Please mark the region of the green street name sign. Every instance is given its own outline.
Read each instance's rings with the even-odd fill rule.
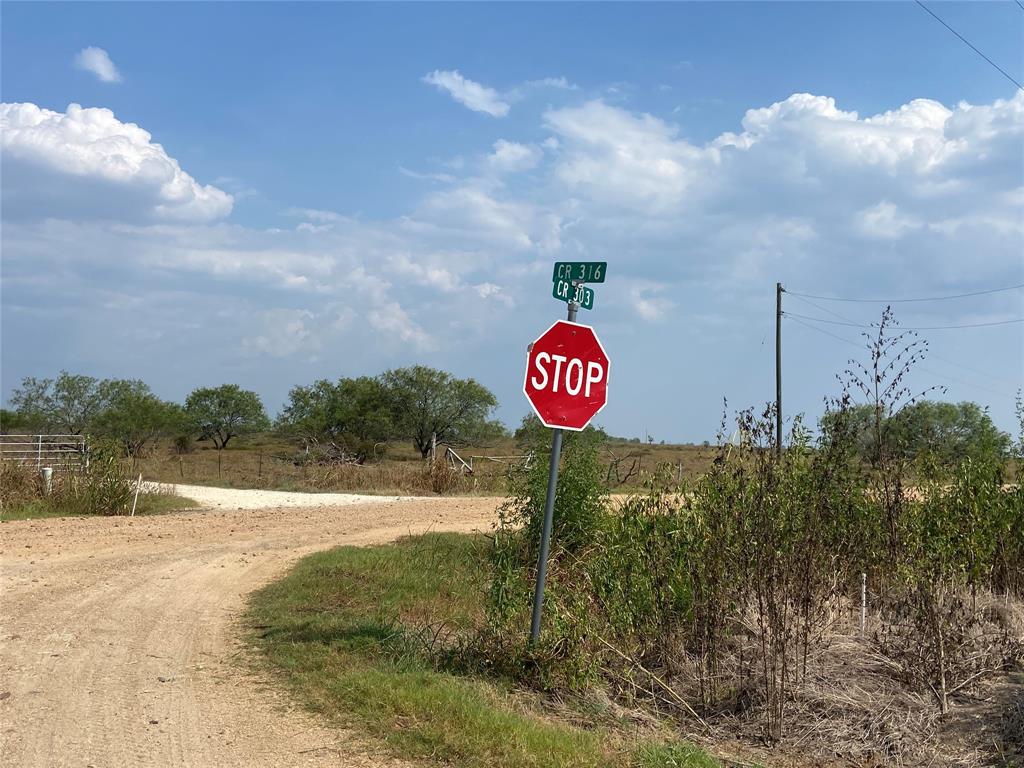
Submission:
[[[590,283],[604,283],[607,266],[607,262],[556,262],[554,268],[553,281],[563,280]]]
[[[575,302],[585,309],[591,310],[593,306],[594,291],[584,285],[574,285],[569,281],[561,279],[556,279],[553,288],[553,297],[567,303],[571,301]]]

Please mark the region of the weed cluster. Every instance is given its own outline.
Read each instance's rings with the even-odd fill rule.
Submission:
[[[613,510],[604,494],[594,446],[580,440],[568,444],[561,475],[541,641],[526,647],[545,466],[525,476],[504,510],[494,540],[488,626],[478,650],[489,666],[546,690],[582,690],[599,684],[627,703],[654,707],[702,729],[721,718],[747,718],[765,744],[782,742],[791,731],[788,718],[810,685],[821,679],[830,644],[840,635],[859,636],[863,652],[885,658],[888,675],[906,690],[930,696],[939,712],[984,678],[1024,662],[1019,600],[1024,597],[1024,489],[1004,485],[1004,463],[995,456],[966,459],[952,468],[925,458],[897,465],[863,461],[844,427],[845,399],[836,404],[830,430],[815,441],[797,421],[785,451],[775,451],[773,407],[737,415],[741,445],[720,448],[710,471],[692,483],[653,483],[648,493],[630,498]],[[862,579],[870,591],[870,621],[858,629]]]
[[[55,468],[48,493],[38,469],[33,466],[12,461],[0,461],[0,501],[5,512],[33,507],[44,515],[113,515],[126,514],[131,507],[135,486],[121,457],[117,446],[96,442],[90,447],[90,459],[87,469],[77,464]]]

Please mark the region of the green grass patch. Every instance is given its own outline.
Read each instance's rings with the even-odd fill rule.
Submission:
[[[696,748],[646,746],[638,750],[627,738],[606,728],[581,728],[562,721],[539,708],[531,697],[498,680],[453,674],[433,663],[426,646],[467,633],[482,620],[488,541],[485,537],[454,534],[431,534],[406,538],[391,545],[366,548],[343,547],[306,557],[283,579],[256,593],[248,611],[257,645],[295,693],[312,708],[382,739],[397,755],[479,768],[624,766],[705,768],[719,765]]]
[[[58,503],[45,499],[36,499],[19,504],[9,506],[5,505],[0,515],[0,520],[20,520],[65,517],[73,517],[96,516],[83,511],[68,503]],[[135,514],[138,516],[162,514],[200,506],[193,499],[164,493],[146,493],[140,494]]]
[[[688,744],[643,744],[636,750],[636,763],[639,768],[721,768],[721,763],[699,748]]]

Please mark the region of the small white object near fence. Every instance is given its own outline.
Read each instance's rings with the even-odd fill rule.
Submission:
[[[55,471],[67,469],[80,469],[88,467],[88,456],[85,436],[79,435],[41,435],[1,434],[0,439],[0,460],[8,460],[31,465],[39,469],[43,467],[53,467]]]

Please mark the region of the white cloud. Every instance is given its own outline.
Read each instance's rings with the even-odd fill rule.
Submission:
[[[105,49],[90,46],[80,51],[73,60],[76,68],[90,72],[103,82],[119,82],[123,79]]]
[[[450,174],[444,173],[425,173],[412,170],[400,165],[399,172],[403,175],[414,179],[435,181],[443,183],[451,183],[455,181],[456,177]]]
[[[375,308],[370,311],[367,318],[371,326],[375,329],[390,337],[412,345],[417,349],[423,351],[436,348],[436,343],[426,331],[411,319],[407,312],[396,302],[390,302],[381,307]]]
[[[140,214],[162,219],[205,221],[226,216],[232,209],[233,197],[215,186],[198,184],[159,143],[154,143],[149,133],[133,123],[121,123],[109,109],[85,108],[71,103],[63,113],[41,108],[31,103],[0,103],[0,140],[8,175],[27,192],[34,180],[45,187],[38,191],[54,200],[63,200],[74,195],[75,189],[67,184],[72,181],[104,183],[131,200],[124,215]],[[97,203],[95,188],[85,186],[71,203],[90,205]],[[64,181],[38,178],[40,169]],[[51,211],[48,215],[59,215],[63,211]],[[62,194],[51,194],[59,187]]]
[[[306,323],[315,319],[311,311],[279,308],[261,312],[260,320],[265,329],[262,335],[243,338],[242,344],[244,349],[253,353],[266,355],[279,358],[287,357],[299,353],[314,353],[319,349],[320,344],[312,329]]]
[[[681,203],[687,190],[703,177],[705,154],[699,148],[677,139],[674,127],[649,114],[636,115],[600,101],[592,101],[580,106],[549,111],[544,116],[546,126],[556,133],[564,150],[557,172],[560,179],[572,189],[591,195],[594,199],[617,206],[626,206],[651,212],[669,209]]]
[[[515,251],[552,251],[559,247],[560,218],[556,215],[543,212],[531,203],[499,198],[483,184],[470,181],[460,186],[427,195],[413,214],[402,221],[407,232],[434,238],[458,239],[474,246],[497,246]]]
[[[289,215],[323,223],[337,223],[345,221],[346,217],[336,212],[331,211],[307,208],[291,208],[284,212]]]
[[[163,332],[183,357],[209,349],[229,358],[222,369],[264,361],[260,374],[294,382],[315,377],[300,365],[330,349],[331,371],[371,372],[416,361],[511,382],[527,326],[555,316],[558,309],[550,295],[550,263],[555,259],[607,260],[611,270],[607,284],[598,287],[595,317],[612,345],[636,344],[636,353],[652,354],[650,323],[674,324],[681,318],[719,318],[721,328],[703,323],[688,337],[698,349],[716,347],[715,365],[731,354],[750,364],[773,306],[773,283],[851,296],[950,293],[963,284],[982,287],[1018,282],[1024,235],[1024,96],[980,106],[914,101],[878,115],[863,117],[822,96],[797,94],[776,104],[749,110],[740,126],[707,142],[694,142],[665,118],[591,100],[546,112],[542,122],[496,143],[489,153],[451,168],[443,186],[429,185],[403,215],[382,219],[312,208],[285,209],[286,219],[251,227],[218,222],[156,220],[169,159],[138,126],[109,125],[110,112],[69,117],[52,113],[7,118],[18,130],[61,119],[79,120],[82,134],[101,126],[96,138],[81,139],[59,124],[37,149],[4,126],[3,231],[5,321],[61,312],[80,349],[94,349],[114,338]],[[152,214],[146,217],[69,215],[62,198],[77,173],[123,187]],[[36,199],[47,216],[14,216],[27,191],[47,194]],[[128,161],[98,147],[123,143]],[[88,333],[73,317],[100,317]],[[265,356],[288,356],[288,366],[268,366]],[[153,152],[156,175],[135,155]],[[119,295],[110,296],[109,274],[118,274]],[[175,292],[152,310],[153,297]],[[34,180],[49,168],[46,187]],[[10,171],[19,162],[33,173]]]
[[[530,88],[551,88],[563,90],[570,90],[572,91],[579,90],[578,86],[569,82],[563,75],[558,77],[547,77],[535,80],[530,80],[525,83],[525,87]]]
[[[507,115],[511,106],[493,89],[466,78],[457,70],[448,71],[442,70],[435,70],[422,78],[423,81],[449,93],[453,99],[474,111],[486,113],[494,117],[503,117]]]
[[[661,321],[671,309],[675,306],[673,302],[660,295],[669,287],[663,284],[642,280],[636,282],[628,288],[627,295],[629,303],[634,312],[642,319],[648,321]]]
[[[500,139],[493,144],[494,151],[488,156],[487,161],[490,168],[500,173],[525,171],[536,167],[541,158],[541,151],[536,147]]]
[[[889,202],[883,201],[875,205],[859,211],[857,215],[857,224],[862,233],[869,238],[888,240],[900,238],[909,231],[920,225],[913,217],[902,214],[896,206]]]

